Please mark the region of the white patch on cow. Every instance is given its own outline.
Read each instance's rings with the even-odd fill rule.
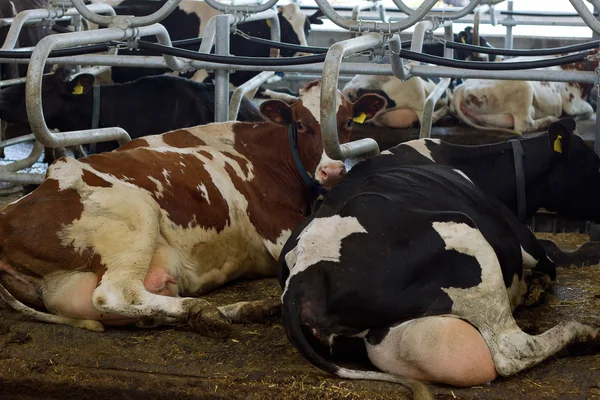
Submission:
[[[462,171],[458,169],[453,169],[453,171],[454,171],[460,175],[468,181],[473,184],[472,180]]]
[[[385,150],[383,151],[379,154],[384,155],[394,155],[394,153],[392,153],[392,152],[388,150]]]
[[[199,69],[198,71],[197,69],[191,78],[191,80],[192,80],[196,82],[204,82],[204,81],[208,76],[208,75],[207,71],[203,69]]]
[[[201,192],[202,196],[207,202],[209,205],[210,203],[210,199],[209,199],[206,187],[204,184],[199,184],[197,187],[197,189]]]
[[[154,183],[157,187],[157,189],[155,192],[156,197],[159,199],[163,197],[164,187],[163,183],[159,180],[151,176],[148,176],[148,179]]]
[[[298,243],[296,247],[289,252],[295,252],[295,263],[292,265],[288,264],[290,272],[282,298],[287,290],[291,278],[311,266],[321,261],[327,261],[339,263],[341,254],[341,247],[343,239],[355,233],[368,233],[356,217],[343,217],[335,215],[330,217],[313,219],[298,236]],[[294,256],[289,256],[289,253],[285,255],[286,262],[294,260]]]
[[[418,139],[403,143],[403,145],[410,146],[422,155],[434,162],[435,162],[431,154],[431,152],[427,145],[427,141],[432,141],[430,142],[438,144],[440,143],[438,139]]]
[[[533,256],[528,253],[521,247],[521,251],[523,262],[523,264],[524,268],[529,269],[534,268],[537,266],[538,262]]]
[[[80,186],[82,182],[81,178],[83,174],[83,170],[79,166],[79,162],[71,158],[65,158],[64,160],[56,162],[48,168],[47,179],[56,179],[59,183],[59,190],[63,190],[68,188]]]
[[[213,8],[204,1],[190,0],[184,0],[179,3],[178,8],[188,14],[195,14],[199,18],[200,22],[198,37],[203,37],[205,28],[207,23],[213,16],[222,14],[223,13]]]
[[[306,15],[301,11],[299,6],[295,3],[291,3],[279,8],[279,11],[282,15],[285,18],[289,21],[292,27],[298,38],[299,42],[301,46],[307,46],[307,40],[305,34],[304,28],[306,20]]]
[[[524,296],[527,292],[527,285],[523,279],[519,279],[518,274],[513,275],[513,280],[511,284],[507,289],[507,292],[511,306],[511,309],[514,310],[523,303]]]
[[[274,243],[268,240],[263,239],[264,244],[268,252],[272,255],[274,259],[279,259],[280,254],[283,247],[285,243],[291,235],[291,230],[287,229],[282,231]]]
[[[321,97],[321,85],[313,85],[307,91],[301,90],[300,93],[301,97],[303,106],[308,109],[318,123],[320,123],[320,119],[321,107],[320,103]],[[336,111],[336,115],[342,103],[342,95],[340,91],[336,89]]]
[[[169,179],[170,173],[165,169],[163,169],[162,173],[165,179],[165,183],[170,186],[171,184]]]

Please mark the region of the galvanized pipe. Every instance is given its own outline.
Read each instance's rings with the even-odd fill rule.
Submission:
[[[380,20],[386,23],[390,23],[389,16],[387,16],[385,7],[380,1],[376,1],[377,7],[378,13],[379,11],[379,16]]]
[[[417,23],[414,28],[412,38],[410,51],[421,52],[422,50],[424,40],[424,36],[427,31],[431,31],[437,29],[437,24],[430,20],[424,20]]]
[[[510,14],[505,17],[502,23],[506,26],[506,33],[504,47],[507,49],[513,49],[513,24],[515,20],[513,16]],[[513,11],[513,0],[508,0],[507,5],[507,11]]]
[[[451,78],[444,78],[440,80],[440,81],[426,99],[424,105],[423,114],[423,118],[421,122],[421,125],[419,138],[421,139],[430,137],[431,133],[433,118],[434,111],[435,105],[444,93],[449,86],[451,82]]]
[[[438,10],[430,11],[427,15],[427,17],[435,18],[439,18],[445,20],[455,20],[463,17],[473,11],[477,5],[482,1],[480,0],[472,0],[471,2],[458,11],[449,12],[447,11],[436,11]],[[393,0],[394,4],[398,7],[400,11],[410,16],[416,12],[419,8],[413,10],[413,9],[409,7],[401,0]]]
[[[65,10],[60,9],[41,9],[25,10],[21,12],[14,18],[10,27],[3,45],[0,50],[7,50],[14,49],[18,39],[22,27],[28,22],[34,20],[40,20],[57,18],[61,18],[65,16],[74,16],[79,15],[76,9],[72,8]],[[115,12],[113,8],[105,4],[93,4],[89,6],[96,12],[115,16]]]
[[[401,44],[400,35],[396,33],[388,42],[391,54],[390,56],[391,68],[394,76],[404,81],[411,77],[410,71],[406,68],[403,61],[400,56],[401,48]]]
[[[354,6],[352,12],[351,19],[355,21],[359,20],[360,12],[363,10],[368,10],[372,9],[375,5],[375,3],[367,0],[360,3]],[[357,32],[350,32],[350,36],[351,38],[355,38],[357,36]],[[386,21],[381,20],[384,22]]]
[[[229,110],[229,70],[217,70],[215,73],[215,122],[223,122],[228,120]],[[230,43],[230,27],[228,15],[218,15],[213,17],[215,20],[216,44],[215,49],[217,55],[229,55]]]
[[[139,27],[151,25],[161,21],[173,11],[179,4],[182,0],[167,0],[161,8],[155,12],[147,16],[139,17],[133,17],[127,20],[128,27]],[[108,16],[102,16],[92,11],[84,4],[84,0],[71,0],[73,5],[84,18],[99,25],[106,26],[112,24],[115,20],[115,18]]]
[[[46,146],[51,147],[67,146],[84,143],[91,143],[112,140],[118,140],[121,145],[131,139],[126,131],[119,127],[79,131],[54,133],[49,130],[45,122],[42,107],[42,79],[44,66],[49,54],[53,49],[70,47],[85,44],[100,43],[113,40],[124,40],[134,37],[138,34],[142,36],[155,35],[160,43],[167,45],[171,45],[167,31],[162,25],[156,24],[151,26],[132,29],[110,28],[84,32],[76,32],[57,35],[51,35],[44,38],[37,45],[32,54],[28,69],[26,85],[26,107],[31,128],[37,139]],[[182,62],[173,57],[165,57],[165,61],[170,68],[180,70],[186,65]]]
[[[5,148],[14,145],[30,141],[36,140],[35,135],[31,134],[21,136],[3,141],[0,141],[0,148]]]
[[[272,71],[264,71],[244,83],[236,88],[233,93],[230,101],[229,110],[229,120],[233,121],[237,120],[237,118],[241,102],[244,96],[248,93],[257,88],[264,82],[276,74]]]
[[[600,34],[600,23],[593,15],[585,5],[582,0],[569,0],[575,9],[581,17],[588,27],[590,27],[595,34]]]
[[[373,156],[379,154],[379,148],[376,141],[369,138],[347,143],[340,146],[338,137],[336,113],[339,105],[337,100],[338,88],[338,79],[341,61],[347,55],[380,46],[384,41],[383,35],[372,33],[355,38],[339,42],[332,45],[327,53],[323,68],[321,86],[321,107],[320,118],[322,134],[323,147],[327,155],[333,159],[341,160],[362,155]]]
[[[443,23],[444,29],[444,38],[446,42],[450,42],[454,41],[453,26],[452,21],[447,21]],[[444,57],[446,58],[453,59],[454,55],[454,49],[446,47],[445,46],[444,53]]]
[[[480,46],[480,39],[479,30],[481,15],[489,11],[490,7],[487,5],[483,5],[476,8],[474,15],[473,29],[472,40],[472,44],[475,45]],[[475,57],[480,58],[482,54],[478,53],[473,53]],[[489,55],[485,54],[484,55],[485,61],[489,60]]]
[[[245,5],[233,5],[223,4],[215,0],[205,0],[208,5],[217,10],[222,11],[226,13],[233,12],[243,12],[247,14],[255,13],[264,11],[269,9],[275,5],[279,0],[269,0],[263,4]]]
[[[359,32],[370,32],[393,33],[399,32],[415,24],[422,19],[438,0],[426,0],[409,16],[405,19],[401,21],[393,23],[366,21],[361,20],[355,21],[340,16],[326,0],[315,0],[317,4],[327,18],[337,25],[347,30]]]

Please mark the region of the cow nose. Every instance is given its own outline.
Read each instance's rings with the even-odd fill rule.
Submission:
[[[346,169],[343,163],[338,161],[334,163],[330,163],[320,167],[319,169],[317,178],[318,182],[324,186],[332,186],[338,183],[346,173]]]

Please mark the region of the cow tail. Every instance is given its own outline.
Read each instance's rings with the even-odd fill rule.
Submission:
[[[474,128],[484,130],[491,131],[504,132],[512,135],[516,135],[520,136],[522,134],[517,131],[512,129],[500,128],[489,127],[478,125],[472,120],[464,114],[461,108],[463,90],[460,90],[459,86],[455,91],[453,95],[453,100],[455,112],[457,117],[465,124]]]
[[[405,377],[374,371],[366,371],[349,369],[337,366],[324,358],[313,348],[307,340],[302,330],[300,318],[300,296],[288,296],[292,293],[287,293],[286,299],[283,301],[282,314],[288,337],[293,344],[297,347],[301,354],[317,367],[329,373],[345,379],[382,381],[401,384],[411,389],[414,400],[433,400],[434,398],[427,385],[420,381]]]

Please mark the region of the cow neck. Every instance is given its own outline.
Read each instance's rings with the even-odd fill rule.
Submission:
[[[289,137],[290,128],[272,123],[265,123],[265,129],[248,129],[248,140],[242,136],[240,141],[236,140],[235,148],[241,153],[248,156],[257,169],[262,171],[257,173],[258,185],[271,192],[266,186],[275,185],[279,190],[277,196],[270,199],[288,208],[292,208],[306,215],[311,212],[312,206],[318,195],[318,191],[308,185],[306,179],[299,170],[297,162],[302,166],[302,170],[308,175],[300,160],[299,155],[294,156],[294,148],[297,155],[297,137],[295,147]],[[290,148],[289,152],[284,150],[284,147]],[[247,122],[239,125],[248,126]],[[282,129],[286,130],[287,134],[283,134]]]
[[[512,139],[508,142],[511,144],[513,152],[513,159],[515,171],[516,187],[517,215],[520,221],[524,222],[526,218],[526,213],[527,205],[526,200],[525,177],[523,161],[525,154],[521,143],[519,139]]]

